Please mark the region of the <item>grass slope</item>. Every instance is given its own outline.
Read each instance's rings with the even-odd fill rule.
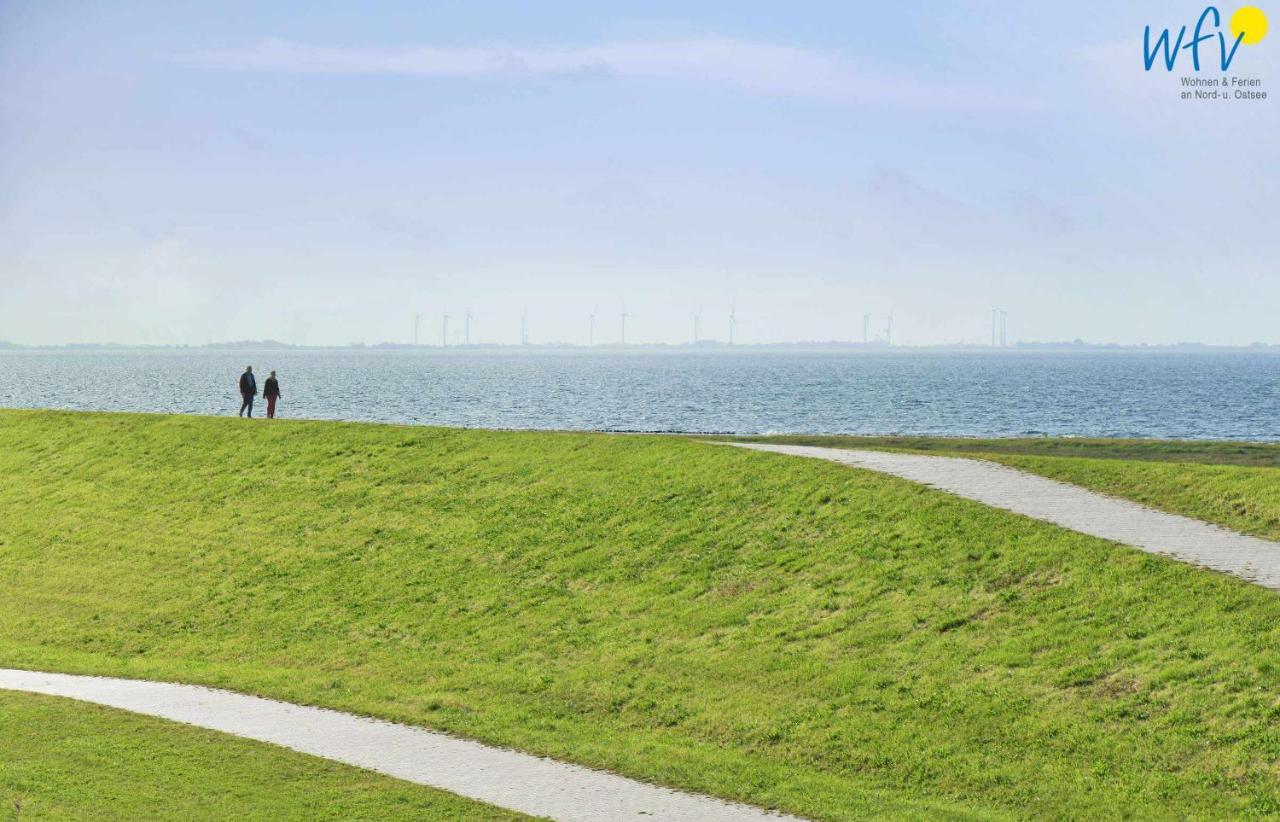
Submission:
[[[0,819],[43,819],[248,819],[271,820],[298,819],[512,820],[529,818],[434,790],[282,749],[170,722],[56,698],[0,690]]]
[[[412,722],[660,781],[834,820],[878,814],[961,817],[1200,816],[1279,812],[1280,596],[1235,580],[1068,532],[883,476],[825,463],[657,437],[465,431],[344,424],[0,411],[0,665],[200,682]]]
[[[1004,440],[904,437],[785,436],[753,438],[749,440],[849,448],[866,448],[982,458],[1179,514],[1211,522],[1245,533],[1280,539],[1280,462],[1280,445],[1252,443],[1121,440],[1032,439]]]

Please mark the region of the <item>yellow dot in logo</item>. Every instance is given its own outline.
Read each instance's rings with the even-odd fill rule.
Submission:
[[[1245,6],[1237,10],[1230,19],[1230,28],[1234,37],[1239,39],[1243,33],[1242,43],[1246,45],[1252,45],[1261,41],[1266,35],[1268,28],[1268,20],[1263,11],[1257,7],[1251,6]]]

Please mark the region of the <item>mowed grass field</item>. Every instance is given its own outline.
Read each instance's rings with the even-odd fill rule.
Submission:
[[[1280,444],[1203,441],[1160,441],[1039,438],[1006,440],[906,437],[864,437],[799,435],[744,438],[753,441],[786,443],[846,448],[865,448],[986,459],[1170,512],[1218,524],[1245,533],[1280,540]]]
[[[0,666],[132,676],[207,684],[409,722],[682,787],[832,820],[878,814],[967,818],[1236,816],[1280,814],[1280,596],[1243,582],[1055,528],[891,478],[836,465],[662,437],[468,431],[333,423],[7,411],[0,417]],[[213,803],[231,787],[210,779]]]
[[[96,820],[187,819],[313,820],[317,819],[512,820],[529,818],[441,792],[279,748],[156,719],[62,699],[0,690],[0,819]]]

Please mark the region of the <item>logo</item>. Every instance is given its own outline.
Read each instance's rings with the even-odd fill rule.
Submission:
[[[1192,37],[1188,40],[1188,26],[1182,25],[1175,40],[1167,27],[1153,42],[1151,25],[1146,26],[1144,34],[1144,63],[1146,71],[1150,72],[1159,60],[1169,72],[1173,72],[1183,51],[1189,51],[1194,72],[1201,72],[1202,51],[1216,55],[1222,72],[1228,71],[1241,45],[1251,46],[1260,42],[1267,35],[1268,19],[1264,12],[1256,6],[1244,6],[1235,11],[1227,24],[1230,36],[1224,31],[1222,17],[1217,7],[1208,5],[1203,11],[1192,29]]]

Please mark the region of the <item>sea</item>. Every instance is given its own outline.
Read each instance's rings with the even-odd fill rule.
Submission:
[[[244,350],[176,349],[21,349],[0,351],[0,406],[235,416],[240,405],[236,382],[245,365],[253,365],[260,384],[270,370],[277,370],[283,395],[278,414],[283,417],[512,429],[563,429],[660,432],[922,434],[983,437],[1052,436],[1129,437],[1280,441],[1280,353],[1264,350],[946,350],[942,349],[816,350],[766,349],[288,349]]]

